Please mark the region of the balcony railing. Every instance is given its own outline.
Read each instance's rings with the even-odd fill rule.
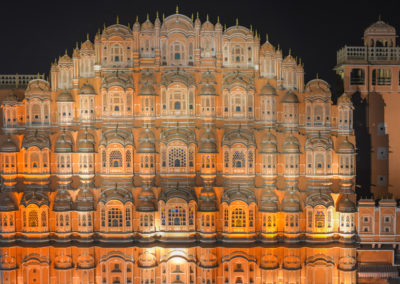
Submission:
[[[345,46],[337,52],[337,64],[350,63],[355,63],[378,62],[400,62],[400,47],[363,47]]]
[[[40,79],[44,79],[44,74],[40,75],[26,74],[18,74],[12,75],[2,74],[4,75],[0,75],[0,88],[10,88],[8,87],[17,88],[25,88],[31,80],[39,78]]]

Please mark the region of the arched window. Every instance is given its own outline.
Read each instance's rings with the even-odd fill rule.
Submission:
[[[228,209],[225,209],[224,216],[224,226],[226,227],[228,226],[229,214]]]
[[[243,152],[241,151],[235,151],[233,154],[232,163],[232,167],[235,168],[244,168],[245,166],[245,156]]]
[[[108,212],[108,227],[122,227],[122,211],[118,208],[110,208]]]
[[[182,167],[186,167],[186,150],[181,147],[171,147],[169,151],[169,167],[171,168],[175,167],[177,168]]]
[[[315,227],[318,228],[324,228],[325,226],[325,213],[321,210],[317,210],[315,214]]]
[[[168,210],[168,214],[169,220],[168,225],[173,225],[177,226],[182,225],[186,225],[186,210],[184,209],[180,206],[175,206],[175,208],[171,208]]]
[[[38,215],[37,211],[35,210],[31,210],[29,213],[28,217],[28,221],[29,227],[37,227],[39,226]]]
[[[104,226],[105,226],[105,209],[103,209],[105,208],[101,209],[101,225]]]
[[[42,227],[48,226],[47,225],[47,215],[45,211],[42,211],[41,215]]]
[[[122,167],[122,155],[120,151],[114,150],[115,151],[111,151],[110,156],[110,167],[118,168],[116,167]]]
[[[246,227],[246,216],[245,211],[241,208],[236,208],[232,211],[231,220],[231,226],[234,227]]]
[[[128,150],[126,152],[126,165],[127,167],[131,167],[131,152],[132,151]]]
[[[60,215],[59,222],[59,226],[64,226],[64,220],[63,215]]]
[[[123,51],[121,45],[117,44],[113,44],[115,45],[112,45],[110,51],[111,49],[111,55],[110,53],[111,61],[114,62],[119,62],[123,61]]]
[[[235,45],[232,49],[232,63],[240,63],[244,61],[243,50],[239,45]]]
[[[181,104],[178,100],[176,103],[175,101],[174,108],[176,110],[180,110],[181,108]]]

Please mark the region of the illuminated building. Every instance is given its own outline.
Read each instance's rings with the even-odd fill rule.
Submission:
[[[354,190],[355,168],[355,139],[352,127],[353,107],[349,96],[345,93],[333,105],[328,83],[318,78],[304,84],[304,66],[290,54],[286,56],[268,41],[260,45],[259,34],[238,24],[225,30],[219,22],[214,25],[209,20],[191,19],[177,12],[161,20],[137,22],[131,28],[117,23],[96,34],[94,44],[88,39],[73,51],[72,58],[66,53],[51,65],[50,80],[36,79],[29,82],[22,101],[11,94],[2,101],[3,133],[0,147],[3,179],[0,202],[1,238],[2,245],[0,265],[2,283],[321,283],[356,283],[357,212]]]

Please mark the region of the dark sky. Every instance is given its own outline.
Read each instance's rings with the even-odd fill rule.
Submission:
[[[322,0],[318,2],[273,0],[255,1],[248,0],[238,1],[201,0],[171,1],[135,0],[61,1],[14,1],[2,2],[0,16],[1,37],[0,48],[0,74],[13,74],[48,73],[52,61],[67,49],[70,54],[77,41],[84,41],[88,32],[92,38],[98,28],[115,23],[116,14],[122,24],[133,23],[137,14],[143,22],[148,12],[153,20],[157,10],[168,15],[175,12],[176,4],[179,4],[180,13],[190,16],[198,10],[203,21],[208,13],[213,23],[219,15],[222,24],[234,25],[237,16],[240,25],[252,26],[262,34],[261,42],[265,42],[265,34],[268,33],[270,41],[275,45],[279,43],[285,55],[292,49],[292,55],[300,57],[305,63],[306,81],[314,78],[316,73],[334,87],[336,83],[335,74],[332,69],[336,62],[336,50],[345,45],[360,45],[364,29],[378,19],[378,15],[382,14],[382,19],[400,30],[400,1],[381,0],[377,1],[340,1]]]

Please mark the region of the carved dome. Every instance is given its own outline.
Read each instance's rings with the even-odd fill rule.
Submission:
[[[269,130],[263,137],[261,141],[261,149],[260,153],[277,153],[277,141],[275,135],[273,135]]]
[[[155,195],[153,191],[150,186],[146,185],[142,188],[142,189],[137,199],[137,203],[136,210],[140,212],[152,212],[156,211],[155,201],[156,201]]]
[[[169,186],[165,189],[161,191],[161,193],[159,197],[159,200],[163,200],[165,202],[173,198],[177,198],[185,200],[187,202],[193,200],[197,202],[196,194],[193,191],[189,186],[181,185],[177,182],[176,186]]]
[[[133,146],[134,145],[132,132],[129,130],[121,129],[117,127],[115,128],[103,131],[101,136],[100,145],[106,146],[112,143],[116,143],[120,144],[124,147],[125,147],[129,145]]]
[[[206,212],[215,212],[218,210],[217,203],[217,198],[214,190],[211,184],[205,184],[200,193],[199,198],[199,211]]]
[[[215,87],[211,84],[207,83],[205,84],[201,87],[200,94],[198,95],[206,96],[206,95],[210,96],[214,96],[218,95],[216,93]]]
[[[348,195],[343,196],[345,197],[342,196],[339,201],[337,205],[337,211],[343,213],[352,213],[356,212],[356,208],[355,203],[351,201],[348,197]]]
[[[74,101],[73,97],[71,93],[67,91],[64,91],[60,93],[57,97],[56,101],[59,102],[74,102]]]
[[[214,133],[212,132],[210,128],[207,128],[205,132],[202,135],[200,139],[199,153],[218,153],[216,142],[216,138]]]
[[[343,93],[338,99],[338,105],[345,105],[353,107],[353,105],[351,101],[351,97],[346,93]]]
[[[87,128],[85,131],[80,133],[78,137],[78,152],[85,153],[94,153],[95,151],[95,140],[93,135],[89,132],[88,133]]]
[[[249,206],[252,202],[257,203],[256,197],[253,191],[249,189],[245,188],[240,188],[240,186],[238,186],[238,187],[225,190],[223,194],[221,199],[221,203],[225,202],[229,204],[234,201],[239,200],[244,202],[248,204]]]
[[[153,84],[147,81],[144,82],[146,83],[143,83],[140,89],[138,96],[156,96],[157,94],[153,85]]]
[[[4,191],[0,193],[0,211],[5,212],[9,211],[13,211],[18,210],[18,207],[16,202],[11,192],[6,192]]]
[[[93,194],[89,188],[89,184],[82,184],[80,189],[75,200],[74,205],[75,210],[80,211],[93,211],[95,210],[94,205],[94,198]]]
[[[266,83],[261,89],[259,95],[262,96],[277,96],[276,90],[270,83]]]
[[[286,92],[281,101],[281,103],[299,103],[299,101],[298,97],[294,92],[290,91],[289,91],[287,92]]]
[[[355,148],[353,144],[350,142],[348,140],[347,135],[346,138],[341,144],[340,142],[337,153],[340,154],[353,154],[355,152]]]
[[[6,141],[3,142],[0,147],[0,152],[3,153],[11,153],[18,152],[18,148],[16,144],[12,141],[10,137],[8,136]]]
[[[125,73],[125,72],[114,71],[104,76],[102,82],[101,88],[109,89],[111,87],[116,87],[114,86],[120,87],[125,90],[129,88],[134,90],[134,85],[132,79],[130,75]]]
[[[287,189],[287,190],[282,201],[282,211],[285,212],[300,212],[301,210],[300,200],[298,194],[294,192],[296,191],[293,189]]]
[[[260,49],[260,54],[266,53],[270,52],[268,53],[274,53],[275,51],[275,49],[273,45],[267,40],[264,44],[263,43]]]
[[[245,145],[247,147],[252,146],[256,146],[254,135],[249,131],[248,130],[239,128],[240,129],[233,130],[226,133],[224,135],[222,139],[222,145],[227,145],[230,147],[236,143]]]
[[[285,138],[283,145],[284,154],[285,153],[300,153],[300,144],[297,138],[291,133]]]
[[[137,153],[156,153],[155,144],[155,140],[153,132],[149,129],[151,128],[147,128],[140,134],[139,141],[139,147]]]
[[[94,46],[92,42],[88,39],[81,45],[81,50],[94,50]]]
[[[154,26],[153,24],[149,19],[148,17],[145,22],[142,23],[141,28],[142,31],[151,30],[155,27]]]
[[[364,37],[373,36],[396,36],[396,29],[392,26],[388,24],[381,20],[380,20],[367,27],[364,33]]]
[[[333,206],[334,206],[334,202],[330,194],[323,193],[319,192],[314,192],[307,197],[305,202],[305,206],[310,206],[313,208],[318,205],[321,205],[325,207],[326,208]]]
[[[274,191],[269,188],[267,188],[263,190],[260,201],[259,211],[266,212],[278,212],[278,206],[279,200]]]
[[[64,130],[57,138],[56,142],[55,143],[55,153],[71,153],[73,150],[73,140],[71,136],[67,133]]]
[[[124,204],[128,202],[134,203],[133,202],[133,197],[131,191],[127,189],[120,187],[118,187],[118,184],[115,184],[115,187],[107,188],[102,191],[99,199],[98,202],[101,202],[105,204],[110,201],[115,200],[117,200]]]
[[[46,133],[36,131],[34,132],[30,132],[25,135],[22,141],[22,148],[28,149],[29,148],[35,146],[41,149],[47,148],[50,149],[51,143],[50,145],[50,140]]]
[[[7,105],[13,105],[17,103],[18,101],[18,99],[15,93],[11,92],[3,99],[2,104]]]
[[[59,212],[64,211],[70,211],[72,207],[72,198],[68,191],[64,189],[59,189],[61,190],[58,190],[55,196],[53,208],[53,211]]]
[[[95,91],[93,87],[93,86],[88,83],[86,83],[82,85],[79,91],[79,94],[82,95],[96,95]]]
[[[213,31],[214,31],[214,26],[208,19],[202,24],[201,28],[202,32]]]
[[[49,205],[49,200],[47,194],[41,191],[37,191],[34,189],[24,192],[24,193],[21,199],[20,204],[20,205],[24,205],[26,207],[30,204],[35,204],[39,207],[41,207],[43,205]]]

